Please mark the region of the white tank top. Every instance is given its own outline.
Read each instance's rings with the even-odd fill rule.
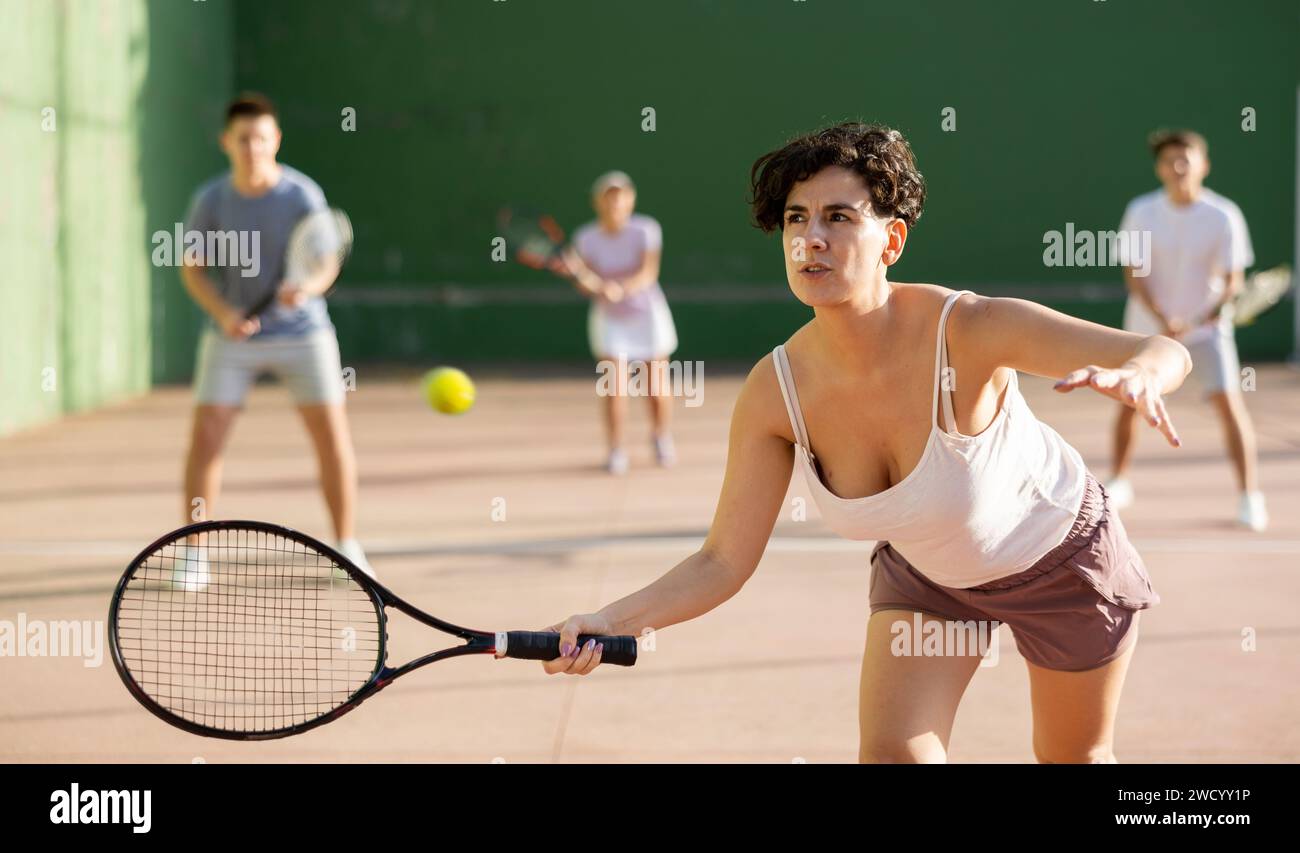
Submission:
[[[938,324],[930,432],[925,450],[912,473],[880,493],[850,500],[836,496],[821,481],[808,438],[784,346],[777,346],[773,354],[779,381],[796,440],[796,455],[824,520],[833,531],[848,539],[885,540],[917,570],[937,584],[958,588],[972,587],[1026,570],[1063,541],[1081,508],[1087,469],[1078,452],[1057,433],[1035,417],[1019,390],[1017,374],[1012,371],[1001,410],[981,434],[969,437],[958,432],[949,388],[941,395],[948,432],[939,427],[940,376],[947,375],[946,319],[961,291],[947,297]]]

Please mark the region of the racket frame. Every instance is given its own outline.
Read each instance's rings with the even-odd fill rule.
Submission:
[[[276,739],[296,735],[333,721],[352,710],[399,677],[436,661],[469,654],[492,654],[502,657],[504,632],[488,632],[464,628],[428,614],[408,603],[366,574],[335,549],[294,529],[267,522],[240,520],[211,520],[191,524],[168,533],[144,548],[131,562],[116,586],[109,610],[109,642],[114,666],[128,690],[145,708],[168,724],[193,734],[231,740],[252,741]],[[119,642],[118,619],[121,601],[137,570],[164,546],[185,540],[190,536],[230,529],[271,534],[297,542],[336,562],[368,595],[376,610],[379,622],[377,667],[365,684],[359,687],[343,704],[321,716],[283,728],[249,732],[225,730],[199,724],[166,709],[145,691],[130,674]],[[462,645],[436,651],[414,659],[398,667],[388,667],[387,607],[393,608],[424,624],[467,641]]]
[[[498,225],[506,234],[507,245],[513,260],[529,268],[542,270],[547,269],[550,261],[561,255],[567,243],[565,233],[554,217],[530,207],[505,206],[498,211]],[[551,243],[551,248],[543,255],[522,248],[509,234],[516,220],[525,220],[536,225]],[[524,259],[523,254],[540,259],[536,263]]]

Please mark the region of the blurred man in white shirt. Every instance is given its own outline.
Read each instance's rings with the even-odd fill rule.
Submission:
[[[1220,417],[1241,493],[1238,505],[1238,523],[1259,532],[1268,526],[1265,502],[1258,485],[1255,434],[1240,389],[1240,368],[1235,344],[1231,300],[1242,287],[1245,269],[1255,261],[1245,220],[1236,204],[1202,185],[1210,167],[1207,144],[1201,135],[1186,129],[1153,133],[1150,143],[1156,161],[1154,169],[1164,188],[1136,197],[1126,209],[1120,231],[1150,233],[1150,258],[1124,258],[1124,275],[1129,294],[1124,317],[1124,329],[1141,334],[1163,334],[1184,343],[1193,358],[1193,376]],[[1114,474],[1107,487],[1117,508],[1132,504],[1134,492],[1126,476],[1133,450],[1135,410],[1122,405],[1115,428]]]

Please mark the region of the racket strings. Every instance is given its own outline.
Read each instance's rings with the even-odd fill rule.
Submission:
[[[341,264],[349,254],[353,239],[350,221],[340,210],[329,209],[314,212],[296,226],[290,236],[285,252],[285,275],[288,280],[297,280],[317,272],[327,263]]]
[[[167,543],[145,559],[130,578],[118,605],[117,638],[124,663],[137,685],[163,709],[199,725],[228,732],[253,733],[285,729],[313,720],[345,704],[382,664],[382,618],[366,590],[326,555],[277,534],[245,529],[220,529]]]

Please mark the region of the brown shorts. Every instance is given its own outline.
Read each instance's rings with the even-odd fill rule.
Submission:
[[[870,612],[895,609],[918,611],[950,620],[1008,623],[1022,657],[1036,665],[1059,671],[1082,671],[1099,667],[1122,655],[1137,636],[1137,611],[1159,604],[1146,569],[1100,483],[1089,472],[1080,512],[1063,542],[1026,570],[976,587],[961,589],[934,584],[910,565],[886,540],[879,543],[871,555]]]

